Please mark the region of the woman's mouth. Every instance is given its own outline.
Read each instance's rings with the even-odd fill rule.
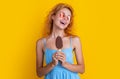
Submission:
[[[66,25],[66,22],[65,21],[61,21],[59,22],[63,25]]]

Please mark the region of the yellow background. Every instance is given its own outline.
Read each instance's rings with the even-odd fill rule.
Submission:
[[[85,63],[85,73],[81,75],[81,79],[120,79],[119,72],[120,74],[120,66],[119,62],[120,58],[120,37],[120,31],[120,11],[119,2],[115,0],[73,0],[43,0],[13,0],[9,0],[5,1],[0,1],[0,20],[0,72],[0,79],[43,79],[36,76],[36,40],[37,40],[41,37],[43,32],[44,24],[45,17],[50,9],[56,4],[60,2],[65,2],[73,6],[75,13],[75,17],[74,21],[75,21],[74,27],[72,32],[77,35],[80,36],[82,44],[82,49],[84,57]]]

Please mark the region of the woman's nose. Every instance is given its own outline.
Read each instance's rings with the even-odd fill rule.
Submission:
[[[65,19],[63,20],[68,20],[68,16],[63,13],[60,13],[60,18]]]
[[[68,17],[66,15],[61,19],[64,19],[66,22],[68,19]]]
[[[64,15],[63,19],[67,21],[68,20],[66,15],[65,17]]]

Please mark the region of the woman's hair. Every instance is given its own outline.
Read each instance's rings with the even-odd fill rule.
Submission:
[[[54,15],[60,10],[64,8],[66,8],[70,10],[71,14],[70,24],[69,24],[65,30],[65,33],[69,34],[67,35],[72,35],[70,32],[73,25],[73,8],[69,5],[65,3],[60,3],[55,6],[53,8],[49,13],[47,16],[47,18],[45,22],[45,24],[48,29],[47,28],[48,32],[47,35],[48,33],[48,35],[52,33],[53,26],[53,22],[52,17]]]

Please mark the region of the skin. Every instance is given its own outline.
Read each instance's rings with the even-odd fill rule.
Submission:
[[[64,53],[62,52],[57,52],[53,54],[52,58],[52,62],[47,65],[43,67],[43,61],[44,57],[43,59],[44,55],[43,57],[45,50],[44,45],[42,40],[44,39],[42,38],[38,40],[37,39],[36,46],[36,53],[37,57],[36,58],[37,62],[36,60],[37,66],[36,64],[37,68],[36,66],[37,75],[40,77],[41,77],[48,73],[58,64],[58,60],[59,60],[63,63],[61,63],[63,67],[64,67],[69,70],[73,72],[77,72],[83,74],[85,71],[84,61],[82,51],[82,47],[81,42],[79,37],[75,36],[73,37],[72,38],[72,46],[73,50],[75,53],[77,64],[71,64],[67,62],[66,61],[66,57]],[[69,43],[70,36],[66,36],[68,35],[64,32],[65,27],[66,29],[67,27],[70,22],[71,12],[68,10],[70,9],[64,8],[60,10],[59,10],[56,15],[54,15],[52,16],[53,22],[53,29],[51,35],[50,34],[47,38],[46,36],[47,42],[47,48],[56,49],[57,49],[55,45],[55,40],[58,35],[62,37],[63,43],[63,45],[64,43],[63,48],[68,48],[70,45],[70,41]],[[67,24],[63,25],[59,22],[62,21],[66,23]],[[62,12],[63,12],[65,16],[64,17],[59,14]]]

